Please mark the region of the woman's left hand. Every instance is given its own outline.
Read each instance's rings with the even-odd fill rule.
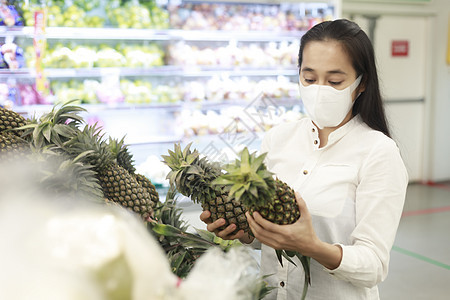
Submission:
[[[251,216],[248,211],[246,214],[247,219],[253,234],[259,241],[275,249],[296,251],[304,255],[308,256],[313,250],[318,241],[319,241],[313,229],[311,217],[305,202],[298,193],[295,193],[298,206],[300,210],[301,217],[294,223],[289,225],[281,225],[275,224],[263,218],[258,212],[254,212]]]

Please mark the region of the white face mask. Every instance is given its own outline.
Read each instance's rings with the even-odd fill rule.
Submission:
[[[352,94],[361,81],[363,75],[360,75],[350,86],[342,90],[338,90],[330,86],[313,84],[312,85],[304,86],[299,80],[299,87],[300,95],[307,113],[317,126],[321,129],[325,127],[334,127],[339,125],[344,119],[352,107],[354,102],[352,100]]]

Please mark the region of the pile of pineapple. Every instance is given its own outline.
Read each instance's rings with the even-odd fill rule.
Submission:
[[[155,206],[159,203],[159,195],[151,181],[143,175],[136,173],[133,157],[124,143],[124,139],[118,140],[111,137],[107,140],[98,125],[84,125],[84,120],[80,115],[85,109],[72,105],[70,101],[58,107],[54,107],[51,112],[42,115],[39,119],[35,118],[28,120],[15,112],[4,108],[0,108],[0,161],[27,160],[31,163],[41,162],[39,166],[42,184],[47,184],[46,188],[56,193],[66,193],[81,194],[90,199],[120,205],[141,216],[144,221],[152,221]],[[58,177],[69,173],[73,176],[73,181],[65,185],[59,185]]]
[[[132,155],[122,140],[107,138],[97,125],[84,125],[84,121],[80,114],[86,110],[81,107],[73,105],[73,100],[56,107],[39,118],[26,119],[12,111],[0,107],[0,168],[10,161],[18,161],[37,166],[31,169],[37,170],[37,178],[33,177],[43,189],[51,193],[52,199],[58,198],[55,194],[63,197],[69,195],[90,199],[101,203],[116,204],[134,212],[143,219],[148,230],[157,240],[165,252],[173,273],[180,278],[187,278],[196,262],[207,250],[214,247],[226,252],[232,248],[242,246],[238,241],[225,241],[204,230],[199,230],[195,233],[188,233],[188,225],[182,218],[182,210],[175,204],[178,192],[172,184],[164,202],[159,200],[159,195],[150,180],[136,172]],[[226,189],[216,188],[218,195],[209,195],[210,206],[204,206],[212,211],[217,208],[216,217],[222,217],[222,209],[227,209],[231,200],[236,208],[234,214],[240,213],[236,220],[245,221],[247,227],[243,208],[227,196]],[[199,172],[205,171],[209,181],[215,179],[222,172],[204,159],[199,159],[196,151],[192,157],[185,151],[183,155],[178,152],[181,165],[188,155],[188,161],[195,160],[199,165]],[[263,277],[258,277],[248,287],[252,299],[262,299],[272,288],[268,287]],[[201,193],[212,193],[212,190],[198,190],[194,186],[194,194],[202,200],[206,196]],[[185,172],[181,172],[182,181],[185,182]],[[234,222],[234,217],[230,217],[230,221]],[[73,176],[69,181],[67,175]]]

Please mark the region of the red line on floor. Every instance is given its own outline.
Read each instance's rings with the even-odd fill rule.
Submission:
[[[423,215],[426,214],[437,213],[441,212],[450,211],[450,206],[443,206],[445,207],[440,207],[427,209],[411,211],[406,211],[402,213],[402,217],[409,216]]]
[[[450,185],[446,184],[438,183],[431,181],[426,181],[428,182],[424,182],[423,184],[431,187],[434,187],[442,189],[449,190],[450,192]]]

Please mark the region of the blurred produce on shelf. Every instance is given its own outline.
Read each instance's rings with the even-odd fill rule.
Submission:
[[[23,49],[16,44],[12,42],[7,42],[2,44],[0,48],[0,69],[7,69],[14,70],[25,67],[25,60],[24,53]]]
[[[281,98],[298,97],[298,88],[296,83],[289,81],[289,78],[282,76],[275,78],[267,78],[259,80],[252,80],[247,77],[234,78],[230,78],[225,75],[215,75],[205,83],[194,81],[184,83],[183,94],[184,101],[208,101],[212,102],[231,101],[235,101],[248,102],[254,100],[261,92],[269,97],[274,98]]]
[[[153,43],[146,45],[135,44],[135,45],[118,44],[114,46],[103,44],[98,46],[92,45],[84,45],[72,43],[66,44],[59,43],[46,50],[46,54],[43,60],[43,64],[44,68],[92,68],[97,67],[101,68],[116,67],[128,67],[145,68],[164,65],[164,52],[160,45]],[[33,68],[35,64],[35,51],[33,46],[29,46],[25,49],[28,68]]]
[[[21,17],[15,4],[19,1],[11,1],[11,3],[8,3],[8,1],[2,0],[0,2],[0,26],[24,26],[23,22],[22,17]]]
[[[228,45],[219,47],[213,47],[209,46],[201,47],[189,44],[183,41],[172,44],[168,46],[168,63],[172,65],[197,65],[220,66],[244,66],[263,67],[274,66],[278,67],[295,66],[297,61],[299,42],[295,41],[290,43],[286,41],[278,43],[272,42],[262,45],[254,43],[239,46],[234,43],[229,43]]]
[[[114,137],[126,136],[136,160],[137,168],[154,182],[166,188],[167,167],[158,159],[173,143],[194,141],[203,150],[213,141],[218,150],[233,151],[249,142],[257,149],[264,131],[282,122],[296,120],[304,116],[298,90],[298,52],[300,39],[304,32],[320,21],[335,18],[335,0],[275,3],[239,2],[215,2],[152,0],[41,0],[15,1],[11,0],[23,18],[23,27],[18,23],[11,27],[0,27],[0,45],[6,56],[0,75],[0,105],[10,107],[27,116],[39,115],[50,109],[50,105],[76,100],[90,111],[85,117],[88,124],[99,124]],[[36,88],[36,80],[41,74],[36,71],[36,50],[33,45],[35,34],[34,13],[40,10],[46,11],[45,49],[42,61],[43,72],[49,84],[49,95],[43,96]],[[238,145],[231,145],[223,138],[224,134],[239,135]],[[17,65],[11,59],[15,50],[19,69],[14,69]],[[13,42],[18,48],[11,47]]]
[[[232,106],[217,110],[210,110],[204,111],[196,109],[183,109],[179,114],[177,118],[176,128],[179,130],[181,135],[188,138],[194,136],[214,135],[216,134],[231,133],[228,131],[232,128],[232,134],[237,134],[252,131],[256,132],[260,131],[267,130],[280,123],[294,121],[298,120],[304,116],[301,110],[299,104],[290,109],[280,106],[268,106],[267,109],[277,113],[272,113],[271,117],[263,120],[256,120],[251,117],[262,113],[256,107],[248,106],[244,110],[242,106]]]
[[[165,29],[169,28],[169,16],[167,11],[163,8],[153,5],[146,6],[141,4],[131,4],[131,2],[121,6],[114,5],[114,0],[109,8],[107,8],[107,13],[109,20],[111,26],[122,28],[134,28],[139,29],[143,28],[160,29]]]
[[[179,5],[169,6],[170,24],[172,28],[178,28],[186,30],[221,30],[244,31],[288,31],[307,30],[316,24],[333,17],[333,9],[330,5],[323,3],[303,3],[299,6],[298,3],[284,4],[232,3],[206,3],[184,2]]]
[[[310,28],[321,21],[331,19],[333,15],[333,7],[326,3],[289,3],[279,4],[275,3],[269,4],[245,3],[182,2],[159,1],[151,0],[132,1],[122,0],[97,0],[91,1],[85,0],[63,1],[56,0],[47,2],[51,5],[47,7],[47,25],[51,27],[104,27],[158,29],[211,30],[246,31],[302,31]],[[22,1],[23,18],[26,26],[34,26],[34,11],[41,8],[41,1],[37,0]],[[8,16],[3,20],[8,26],[19,25],[12,22],[18,22],[21,18],[14,9],[9,13],[4,13]]]
[[[73,1],[52,1],[50,6],[45,7],[47,14],[47,26],[54,27],[105,27],[159,29],[165,29],[169,27],[169,18],[167,10],[154,4],[154,1],[143,1],[143,5],[136,1],[82,0],[75,0]],[[34,11],[42,9],[41,1],[34,0],[23,1],[22,8],[26,26],[34,26]]]
[[[298,99],[298,88],[297,83],[289,81],[289,78],[282,76],[275,78],[267,78],[259,80],[251,80],[247,77],[231,78],[225,75],[216,75],[204,81],[195,80],[178,82],[173,81],[166,84],[154,84],[150,81],[141,79],[135,80],[123,79],[119,81],[99,80],[92,79],[63,81],[52,81],[51,90],[58,101],[65,102],[74,99],[80,99],[80,103],[89,104],[104,103],[108,104],[122,102],[130,104],[153,104],[202,102],[209,103],[224,103],[228,102],[249,103],[261,93],[273,99]],[[106,94],[112,94],[111,98]]]

